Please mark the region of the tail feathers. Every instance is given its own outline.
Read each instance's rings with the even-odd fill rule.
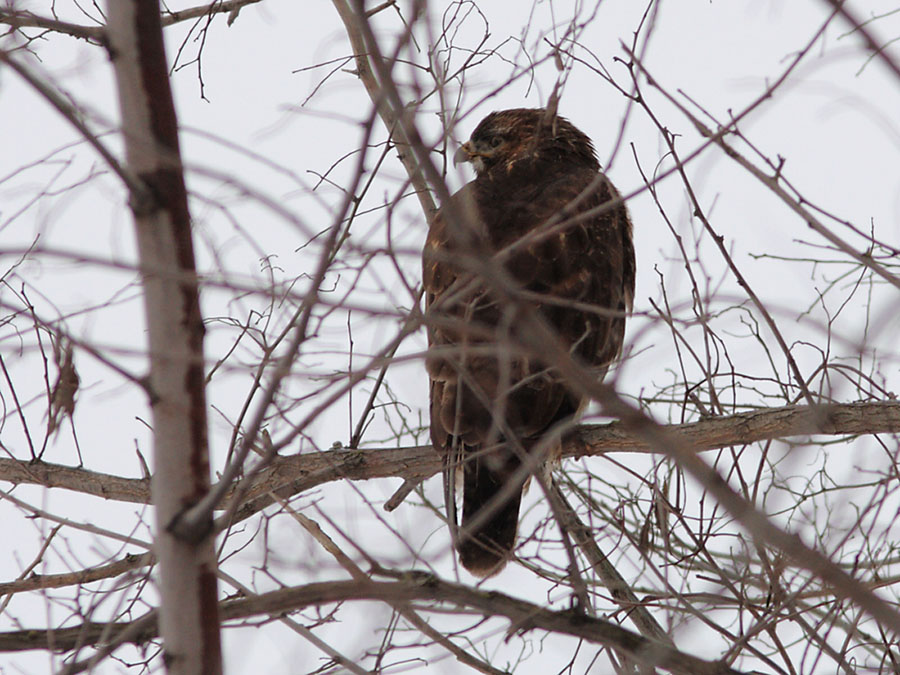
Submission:
[[[493,503],[495,496],[509,489],[508,485],[519,463],[516,459],[498,467],[496,457],[480,455],[470,459],[464,463],[463,515],[457,546],[461,564],[474,575],[484,577],[491,576],[502,570],[515,548],[519,509],[524,485],[520,483],[504,503]],[[484,508],[487,516],[480,515]],[[473,522],[477,527],[471,528]]]

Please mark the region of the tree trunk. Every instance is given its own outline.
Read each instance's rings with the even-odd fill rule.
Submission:
[[[203,333],[186,190],[178,146],[177,122],[170,86],[157,0],[109,1],[108,6],[110,48],[116,74],[128,168],[134,180],[129,180],[130,202],[136,227],[140,267],[143,277],[146,319],[148,328],[150,373],[146,384],[151,401],[154,434],[153,501],[156,513],[155,551],[159,560],[160,624],[169,673],[220,673],[222,669],[218,618],[215,549],[210,527],[189,541],[177,538],[170,527],[182,511],[200,499],[210,489],[204,388]]]

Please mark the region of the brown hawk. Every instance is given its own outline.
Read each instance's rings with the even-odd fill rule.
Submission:
[[[491,113],[479,124],[456,158],[473,163],[477,175],[438,212],[430,228],[423,255],[423,277],[428,315],[431,434],[434,447],[444,455],[446,481],[460,463],[463,471],[462,527],[457,531],[451,481],[446,488],[451,527],[462,564],[473,574],[486,577],[502,569],[514,549],[521,496],[529,471],[522,461],[547,436],[573,420],[586,402],[536,354],[515,348],[515,306],[526,303],[533,307],[578,358],[595,368],[600,378],[622,349],[626,313],[631,310],[635,275],[631,225],[625,204],[604,205],[620,196],[601,171],[590,139],[570,122],[543,109],[513,109]],[[520,287],[514,303],[504,299],[466,263],[477,257],[499,267]]]

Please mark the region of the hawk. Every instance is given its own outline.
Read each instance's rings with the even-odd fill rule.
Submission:
[[[436,450],[443,454],[450,525],[462,565],[476,576],[491,576],[502,569],[514,550],[521,495],[532,467],[526,463],[529,451],[545,448],[579,413],[587,401],[535,354],[515,348],[516,312],[525,302],[543,318],[572,353],[602,376],[622,349],[626,314],[631,310],[636,275],[630,218],[616,190],[602,172],[590,139],[566,119],[544,109],[513,109],[493,112],[481,121],[455,159],[473,163],[477,177],[453,195],[433,219],[423,251],[423,277],[428,315],[431,439]],[[517,287],[515,303],[503,298],[470,262],[477,259],[503,270]],[[459,465],[463,471],[462,523],[457,531],[452,477]]]

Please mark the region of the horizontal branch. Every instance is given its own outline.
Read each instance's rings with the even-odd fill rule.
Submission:
[[[99,25],[85,25],[62,21],[51,17],[42,16],[27,10],[0,8],[0,24],[5,24],[17,29],[26,28],[39,28],[101,44],[107,44],[106,28]],[[162,12],[161,22],[164,27],[205,16],[224,13],[229,13],[228,25],[232,23],[234,15],[247,5],[257,3],[262,0],[227,0],[211,4],[205,4],[183,10]]]
[[[642,664],[691,675],[733,674],[738,672],[721,663],[699,659],[660,642],[645,638],[608,620],[590,617],[574,610],[555,611],[494,591],[485,591],[441,580],[428,574],[410,573],[396,581],[376,582],[365,580],[323,582],[282,589],[250,598],[225,601],[221,605],[222,620],[237,620],[265,614],[274,615],[314,606],[354,600],[371,600],[389,602],[419,602],[452,606],[461,611],[474,611],[488,617],[503,616],[511,621],[510,633],[524,633],[533,629],[567,635],[616,649]],[[94,622],[52,630],[29,630],[0,633],[0,652],[53,648],[57,650],[68,650],[89,644],[96,644],[123,631],[131,631],[129,642],[140,644],[155,638],[158,633],[155,617],[150,615],[129,623],[104,624]]]
[[[8,25],[15,29],[30,28],[44,29],[101,44],[106,41],[105,32],[100,26],[82,25],[63,21],[50,17],[41,16],[30,11],[26,10],[13,9],[6,7],[0,10],[0,23]]]
[[[15,484],[38,485],[50,488],[60,488],[117,501],[136,503],[150,503],[150,479],[131,479],[81,468],[38,461],[26,461],[14,459],[0,458],[0,480]]]
[[[765,408],[723,416],[711,417],[696,422],[665,427],[665,431],[679,437],[699,452],[769,440],[816,435],[851,436],[900,432],[900,403],[895,400],[812,406],[788,406],[777,408]],[[563,456],[577,457],[601,454],[613,451],[653,452],[647,443],[624,430],[619,422],[607,425],[585,425],[579,428],[579,436],[585,447],[584,452],[566,451]]]
[[[886,401],[815,406],[792,406],[756,410],[665,427],[666,431],[682,439],[697,451],[706,451],[761,441],[813,435],[850,436],[883,433],[900,433],[900,402]],[[246,501],[237,512],[238,519],[245,518],[272,503],[271,491],[284,499],[323,484],[343,479],[360,480],[395,477],[418,483],[441,471],[441,458],[429,445],[402,448],[333,450],[277,458],[259,474],[258,480],[245,495]],[[83,469],[41,462],[25,462],[12,459],[0,459],[0,480],[18,484],[30,484],[66,489],[119,501],[149,503],[149,480],[124,478]],[[581,425],[563,447],[562,457],[578,458],[616,452],[652,452],[646,442],[626,431],[619,421],[602,425]]]
[[[133,570],[153,564],[156,560],[151,552],[142,554],[126,554],[123,558],[104,565],[86,568],[71,572],[56,574],[38,574],[34,573],[26,577],[10,582],[0,583],[0,596],[37,590],[41,590],[85,584],[122,575]]]

